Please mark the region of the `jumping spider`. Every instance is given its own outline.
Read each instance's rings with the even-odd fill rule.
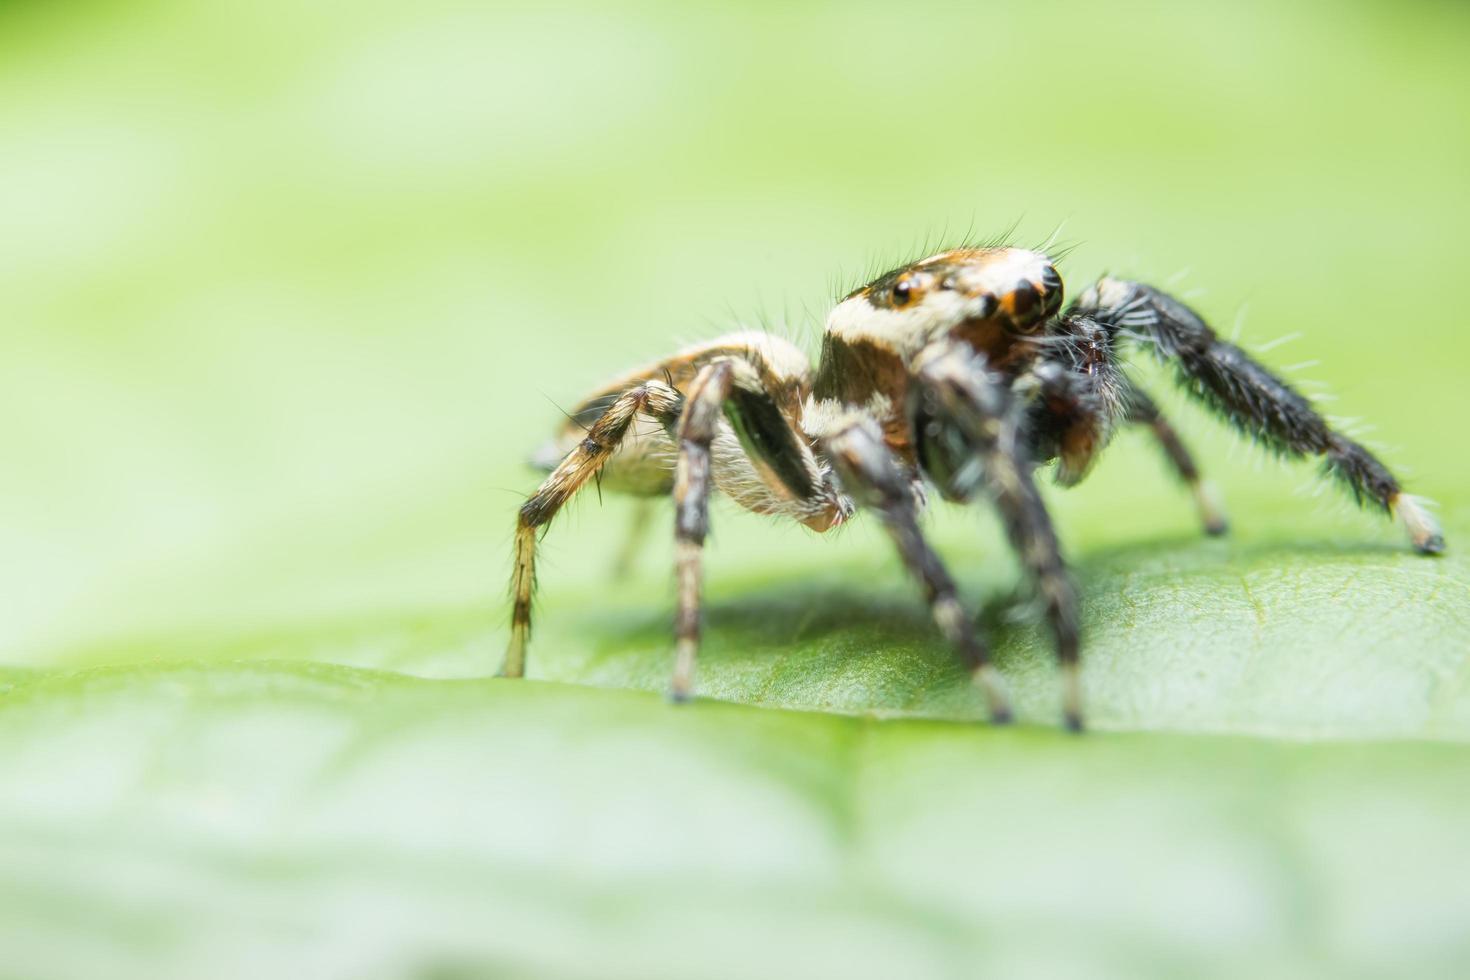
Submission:
[[[597,475],[607,489],[647,496],[673,493],[676,506],[677,616],[672,696],[689,697],[700,633],[701,559],[712,487],[755,513],[793,519],[820,532],[842,524],[859,505],[875,508],[909,572],[921,585],[935,623],[973,670],[995,722],[1009,721],[1010,709],[1000,680],[943,564],[917,522],[929,486],[956,503],[984,495],[992,501],[1040,598],[1062,670],[1065,723],[1080,730],[1078,598],[1032,470],[1055,460],[1058,484],[1080,483],[1120,423],[1148,428],[1194,496],[1207,534],[1225,533],[1226,518],[1186,449],[1154,402],[1124,371],[1121,357],[1135,346],[1172,365],[1182,389],[1256,441],[1284,457],[1315,457],[1355,498],[1399,519],[1419,553],[1441,553],[1445,542],[1432,516],[1367,449],[1332,429],[1305,397],[1214,331],[1185,304],[1145,284],[1104,277],[1062,311],[1063,283],[1051,260],[1040,252],[1000,246],[951,249],[885,273],[842,299],[829,314],[817,370],[793,344],[763,333],[736,333],[687,350],[621,378],[583,401],[541,459],[550,476],[520,510],[514,548],[514,612],[503,676],[521,677],[530,628],[537,534],[572,496]],[[648,429],[632,424],[641,415],[658,424]]]

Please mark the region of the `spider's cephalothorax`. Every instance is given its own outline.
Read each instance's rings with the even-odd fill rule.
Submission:
[[[972,668],[997,722],[1011,717],[1003,688],[950,576],[919,528],[926,484],[950,501],[991,500],[1040,597],[1063,671],[1064,715],[1070,728],[1082,725],[1077,670],[1079,627],[1076,591],[1033,476],[1036,466],[1055,462],[1058,483],[1080,482],[1119,424],[1147,427],[1194,495],[1206,533],[1224,534],[1225,516],[1190,455],[1151,398],[1126,376],[1121,363],[1128,347],[1142,347],[1172,366],[1185,391],[1282,456],[1314,457],[1359,500],[1399,519],[1418,552],[1439,553],[1445,543],[1432,517],[1364,447],[1332,429],[1303,396],[1210,328],[1187,306],[1150,286],[1105,277],[1063,310],[1063,281],[1046,255],[1020,248],[988,247],[952,249],[886,273],[842,299],[830,313],[816,372],[795,346],[765,333],[735,334],[688,350],[624,377],[584,400],[558,438],[536,457],[551,474],[520,510],[515,545],[513,621],[503,674],[521,676],[530,626],[537,533],[578,490],[600,472],[602,487],[645,496],[674,495],[678,601],[673,696],[689,696],[700,625],[701,558],[712,488],[757,513],[789,517],[821,532],[839,524],[859,505],[876,509],[908,569],[921,585],[938,627]]]

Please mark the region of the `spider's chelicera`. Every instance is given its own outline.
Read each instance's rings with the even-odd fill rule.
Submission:
[[[1055,460],[1057,481],[1067,487],[1082,480],[1120,423],[1150,430],[1195,498],[1206,533],[1223,534],[1226,517],[1187,451],[1150,396],[1124,373],[1123,355],[1140,347],[1172,366],[1184,390],[1263,445],[1282,456],[1313,457],[1356,499],[1397,518],[1420,553],[1439,553],[1445,543],[1431,515],[1367,449],[1331,428],[1307,399],[1232,343],[1222,340],[1185,304],[1145,284],[1104,277],[1062,310],[1063,280],[1046,254],[1012,247],[964,247],[937,254],[886,273],[848,295],[830,312],[816,371],[794,345],[764,333],[738,333],[692,348],[624,377],[586,399],[540,460],[551,474],[519,511],[513,574],[514,611],[503,675],[522,676],[530,627],[537,534],[569,499],[600,473],[603,488],[646,496],[674,494],[678,593],[673,697],[689,697],[700,631],[701,554],[708,527],[708,497],[715,488],[749,511],[796,520],[820,532],[839,525],[859,506],[874,508],[929,604],[935,623],[972,669],[996,722],[1009,720],[1011,710],[982,638],[958,599],[954,582],[921,530],[918,518],[929,486],[950,502],[989,498],[1038,593],[1062,669],[1065,721],[1080,729],[1078,599],[1032,471]]]

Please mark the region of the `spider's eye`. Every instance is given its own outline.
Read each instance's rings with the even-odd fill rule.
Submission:
[[[905,279],[895,284],[892,290],[892,294],[894,301],[897,305],[903,305],[909,302],[912,296],[912,291],[913,287],[909,280]]]

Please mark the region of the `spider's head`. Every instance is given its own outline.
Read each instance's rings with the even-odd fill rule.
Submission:
[[[891,271],[852,292],[837,305],[828,318],[828,331],[846,338],[885,341],[909,356],[938,336],[964,327],[998,327],[1011,334],[1036,334],[1060,308],[1063,296],[1062,280],[1049,259],[1041,253],[1017,248],[964,248],[943,252]]]

